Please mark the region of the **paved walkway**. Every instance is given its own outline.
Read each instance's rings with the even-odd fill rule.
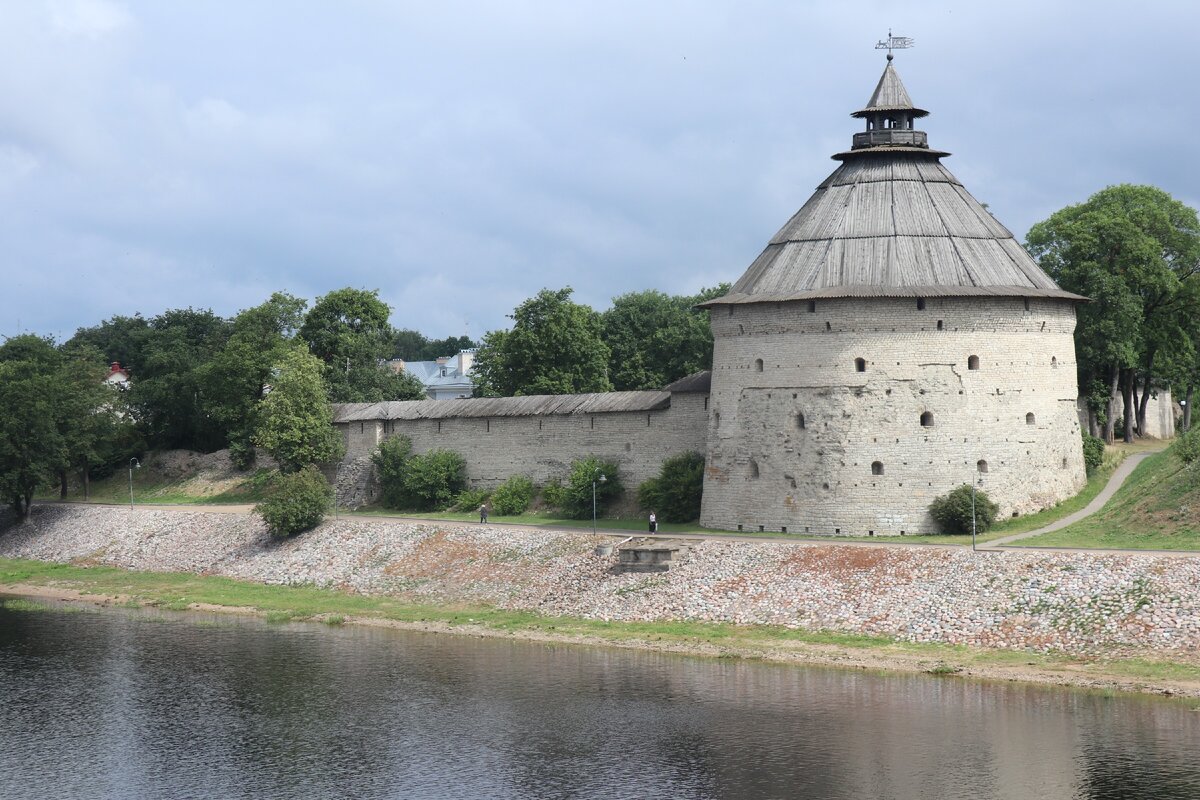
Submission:
[[[1161,448],[1130,455],[1120,464],[1100,493],[1084,508],[1044,527],[978,544],[977,551],[1001,552],[1006,549],[1068,550],[1074,552],[1114,553],[1121,552],[1159,555],[1200,556],[1200,551],[1165,551],[1076,548],[1041,548],[1034,546],[1015,545],[1011,543],[1062,529],[1099,511],[1124,483],[1133,471],[1144,459],[1165,449],[1165,445]],[[835,538],[804,538],[793,535],[772,536],[768,534],[746,536],[734,533],[664,532],[657,534],[658,538],[689,539],[708,539],[753,542],[778,541],[814,543],[861,547],[898,547],[959,549],[965,545],[924,541],[905,541],[897,537],[880,537],[874,541],[848,541]],[[205,504],[155,505],[138,503],[138,510],[155,510],[234,514],[249,514],[254,506],[249,504],[209,505]],[[489,522],[487,526],[517,529],[587,533],[588,527],[545,524],[534,525],[515,523]],[[377,514],[365,515],[342,515],[349,519],[370,520],[399,523],[435,523],[448,521],[443,519]],[[625,529],[606,529],[599,526],[597,534],[618,537],[649,538],[651,534]],[[63,501],[43,501],[38,504],[52,505]],[[470,521],[461,521],[461,524],[477,524]]]
[[[1099,511],[1123,484],[1134,470],[1144,459],[1165,449],[1165,444],[1163,448],[1138,453],[1128,456],[1118,467],[1100,493],[1084,508],[1041,528],[993,540],[981,545],[977,549],[997,549],[1009,546],[1014,542],[1038,536],[1065,528]]]

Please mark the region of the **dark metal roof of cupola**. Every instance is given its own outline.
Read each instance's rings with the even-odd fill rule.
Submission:
[[[912,128],[912,121],[928,113],[914,106],[888,56],[888,63],[867,107],[851,116],[867,119],[867,130],[854,136],[852,149],[832,156],[843,162],[817,189],[805,205],[781,229],[725,296],[708,301],[703,306],[840,297],[913,297],[972,296],[1048,297],[1082,301],[1086,298],[1061,290],[1006,229],[975,199],[939,160],[950,154],[928,148],[925,133]]]

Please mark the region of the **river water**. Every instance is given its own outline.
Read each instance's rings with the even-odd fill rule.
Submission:
[[[634,652],[298,623],[272,625],[257,619],[141,611],[19,610],[0,606],[0,798],[877,798],[1200,799],[1200,714],[1185,703],[921,676],[887,676]]]

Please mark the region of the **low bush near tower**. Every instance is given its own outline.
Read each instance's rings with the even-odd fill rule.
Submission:
[[[522,514],[527,510],[532,501],[536,491],[531,479],[523,475],[515,475],[508,478],[505,483],[495,489],[491,496],[493,514],[504,516],[514,516]]]
[[[1103,463],[1105,447],[1104,441],[1098,437],[1092,436],[1086,432],[1082,432],[1082,438],[1083,454],[1086,471],[1089,474]]]
[[[295,472],[280,474],[274,479],[265,499],[254,507],[254,512],[262,517],[273,537],[285,538],[316,527],[324,518],[333,499],[333,490],[325,478],[315,466],[309,465]]]
[[[1189,465],[1200,459],[1200,425],[1194,425],[1188,431],[1178,438],[1173,448],[1176,457],[1185,465]]]
[[[972,530],[972,489],[970,485],[962,485],[933,501],[929,508],[931,515],[938,524],[943,534],[970,534]],[[989,499],[986,493],[977,490],[974,495],[974,503],[976,531],[982,533],[988,530],[995,521],[998,511],[998,505]]]
[[[550,484],[544,488],[543,497],[548,504],[558,507],[565,516],[575,519],[586,519],[591,517],[593,512],[593,482],[595,491],[595,506],[598,514],[602,514],[609,503],[623,492],[616,464],[592,457],[572,462],[571,471],[565,483],[561,485]],[[599,480],[600,476],[604,477],[603,481]]]
[[[663,462],[659,475],[642,483],[638,490],[638,503],[644,510],[655,512],[658,519],[668,522],[686,523],[697,520],[700,516],[704,468],[704,458],[700,453],[690,452],[669,458]]]

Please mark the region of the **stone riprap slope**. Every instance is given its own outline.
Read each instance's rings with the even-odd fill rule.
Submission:
[[[506,608],[611,620],[681,620],[771,625],[884,635],[907,641],[956,643],[1009,648],[1059,649],[1075,653],[1146,651],[1195,656],[1200,636],[1200,559],[1144,555],[1061,553],[974,553],[964,550],[752,542],[696,541],[685,561],[664,574],[615,574],[616,557],[598,558],[590,534],[507,529],[454,523],[424,524],[356,519],[331,522],[291,541],[272,542],[258,519],[250,515],[69,506],[38,507],[31,525],[9,525],[0,535],[0,556],[110,565],[129,569],[214,574],[276,584],[312,584],[369,593],[398,594],[420,602],[484,603]]]

